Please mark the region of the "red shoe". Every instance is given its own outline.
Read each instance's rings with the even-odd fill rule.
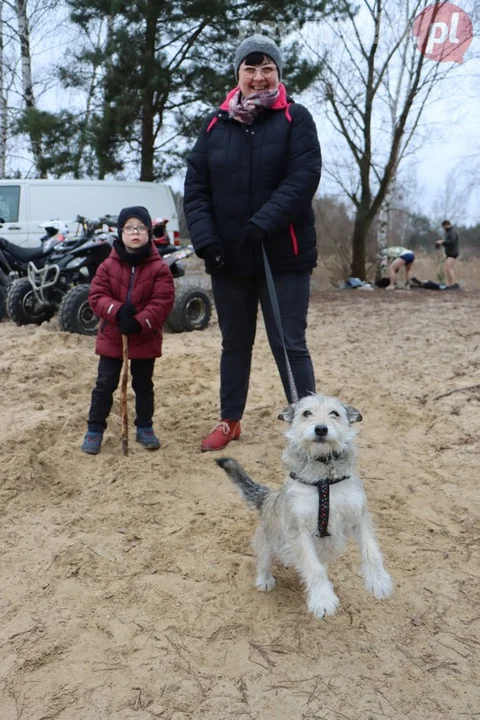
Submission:
[[[236,421],[222,420],[216,427],[203,441],[201,445],[202,452],[222,450],[232,440],[238,440],[240,436],[240,421]]]

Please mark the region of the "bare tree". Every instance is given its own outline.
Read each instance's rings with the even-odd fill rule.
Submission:
[[[0,178],[5,178],[6,168],[7,138],[7,102],[5,90],[5,74],[4,51],[4,27],[3,23],[4,1],[0,0]]]
[[[22,116],[33,158],[33,163],[37,176],[45,176],[42,159],[42,152],[37,123],[39,97],[59,81],[57,74],[51,71],[54,65],[53,56],[47,45],[53,43],[58,47],[58,29],[65,21],[66,14],[63,0],[1,0],[5,13],[2,24],[4,35],[10,42],[13,55],[11,66],[12,84],[12,95],[11,104],[7,108],[9,122],[5,127],[8,142],[8,128],[15,128],[17,120]]]
[[[8,24],[9,16],[9,10],[7,2],[0,0],[0,177],[5,178],[7,171],[9,149],[9,132],[11,117],[11,110],[9,102],[15,82],[15,57],[12,51],[12,39]]]
[[[21,72],[23,99],[27,113],[36,108],[35,99],[33,89],[32,66],[32,62],[30,46],[30,29],[27,14],[27,4],[26,0],[15,0],[15,10],[18,28],[18,36],[20,44]],[[31,147],[37,172],[41,176],[45,175],[40,171],[42,154],[41,151],[41,146],[33,131],[30,134]]]
[[[452,69],[453,63],[428,61],[426,51],[429,36],[426,31],[419,48],[412,41],[412,30],[415,18],[431,3],[427,0],[408,0],[404,3],[394,0],[362,0],[359,4],[359,12],[355,15],[343,1],[338,4],[339,10],[347,15],[348,20],[328,24],[328,41],[332,50],[323,53],[313,50],[323,62],[324,69],[318,83],[319,96],[333,125],[340,133],[346,152],[341,153],[341,162],[327,170],[356,208],[352,239],[352,275],[366,279],[366,241],[368,233],[383,203],[381,242],[386,244],[389,209],[394,188],[394,179],[401,163],[407,155],[415,151],[415,144],[421,136],[419,132],[422,114],[434,90]],[[442,4],[439,0],[434,0],[435,12]]]

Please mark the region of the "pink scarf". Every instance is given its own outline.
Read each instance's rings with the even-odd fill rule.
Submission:
[[[278,88],[273,90],[257,92],[247,97],[242,96],[240,90],[235,93],[228,104],[228,111],[230,117],[244,124],[251,125],[258,114],[265,108],[269,108],[273,106],[278,98],[279,92]]]

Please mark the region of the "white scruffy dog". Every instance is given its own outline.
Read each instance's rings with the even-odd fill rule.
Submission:
[[[297,404],[288,406],[279,417],[290,424],[285,434],[288,443],[282,457],[289,475],[281,491],[275,491],[254,482],[237,462],[229,457],[216,460],[240,490],[246,501],[260,512],[260,521],[252,543],[257,557],[256,587],[261,591],[271,591],[276,584],[272,572],[272,562],[276,559],[288,566],[294,565],[306,587],[308,608],[318,618],[334,613],[340,603],[327,574],[328,564],[344,551],[348,538],[353,535],[360,548],[365,589],[380,599],[390,596],[393,588],[392,580],[384,568],[381,552],[375,539],[372,520],[367,510],[366,497],[362,482],[355,469],[355,430],[351,425],[363,418],[358,411],[335,398],[317,394],[304,397]]]

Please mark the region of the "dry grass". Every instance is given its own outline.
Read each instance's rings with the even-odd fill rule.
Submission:
[[[314,291],[328,290],[339,286],[346,278],[341,259],[337,254],[324,255],[320,246],[318,266],[314,269],[312,287]],[[444,257],[443,252],[441,250],[428,253],[418,251],[414,252],[416,257],[412,275],[421,280],[432,280],[436,282],[443,282],[442,276]],[[468,290],[480,290],[480,258],[472,257],[465,259],[459,258],[457,264],[457,279],[463,289]],[[203,261],[195,257],[191,257],[185,263],[189,281],[195,276],[203,287],[209,290],[210,284],[209,278],[204,274]],[[400,285],[404,279],[404,273],[400,270],[399,277]],[[373,267],[369,267],[367,271],[369,276],[373,275]]]
[[[336,255],[324,256],[320,254],[318,267],[314,270],[313,281],[313,290],[325,290],[336,287],[345,280],[341,260]],[[444,282],[443,272],[444,254],[440,251],[428,253],[420,251],[415,251],[415,261],[412,274],[420,280],[432,280],[440,283]],[[480,258],[472,258],[464,259],[460,257],[457,263],[457,280],[464,290],[480,290]],[[400,285],[404,279],[404,273],[400,270],[399,277]],[[370,267],[367,271],[370,278],[372,271]]]

